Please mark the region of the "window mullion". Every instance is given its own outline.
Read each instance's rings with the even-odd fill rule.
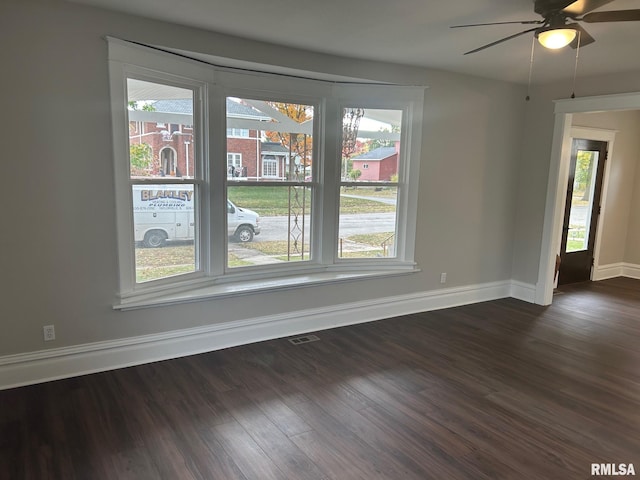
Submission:
[[[416,226],[419,182],[419,173],[422,142],[420,133],[415,126],[422,126],[423,116],[422,93],[417,99],[405,108],[402,122],[406,125],[412,125],[412,128],[403,129],[401,143],[407,146],[401,153],[402,157],[400,162],[402,171],[398,173],[402,183],[398,188],[398,230],[402,240],[398,249],[398,258],[405,261],[413,261],[415,253]],[[419,161],[410,162],[407,153]],[[411,172],[407,171],[411,163]]]
[[[226,261],[227,223],[225,186],[227,166],[226,135],[226,118],[225,96],[222,89],[210,84],[208,91],[207,116],[205,123],[208,150],[206,159],[207,167],[206,173],[208,181],[206,200],[208,211],[208,220],[206,240],[210,255],[210,275],[215,276],[220,276],[224,273]]]
[[[316,205],[321,205],[321,209],[316,209],[316,226],[315,231],[319,236],[317,255],[322,265],[330,265],[334,263],[336,258],[336,251],[339,213],[339,202],[340,149],[341,136],[337,133],[341,131],[341,117],[338,103],[334,98],[330,98],[325,101],[321,124],[322,131],[319,137],[323,139],[320,148],[320,183],[317,194],[319,198]]]

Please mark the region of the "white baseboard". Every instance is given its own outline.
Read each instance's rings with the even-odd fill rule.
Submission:
[[[503,281],[458,288],[445,289],[332,306],[321,308],[169,332],[39,351],[35,352],[0,357],[0,390],[20,386],[185,356],[266,340],[420,312],[440,309],[508,297],[514,294],[529,298],[531,287],[517,282]]]
[[[511,289],[510,296],[517,299],[525,301],[529,303],[535,303],[536,288],[535,285],[527,284],[523,282],[512,280],[511,283]]]
[[[640,279],[640,265],[622,262],[617,263],[597,266],[594,270],[591,280],[598,281],[622,276],[636,279]]]
[[[598,281],[617,277],[622,276],[624,263],[620,262],[614,264],[600,265],[595,268],[592,275],[592,281]]]
[[[640,279],[640,265],[635,264],[625,263],[623,268],[623,272],[622,276],[623,276],[636,279]]]

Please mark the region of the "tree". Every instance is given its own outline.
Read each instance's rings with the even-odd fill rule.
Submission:
[[[579,151],[577,155],[574,186],[574,190],[577,188],[576,194],[582,192],[583,194],[582,201],[588,201],[590,196],[591,185],[594,163],[594,153],[590,151]]]
[[[357,181],[358,179],[362,174],[362,172],[358,169],[356,170],[352,170],[349,172],[349,176],[353,181]]]
[[[149,169],[151,168],[153,159],[152,150],[151,146],[145,143],[132,143],[130,146],[130,155],[131,175],[150,175]]]
[[[153,163],[153,152],[150,144],[142,143],[130,143],[130,161],[131,175],[140,176],[147,176],[151,174],[150,170]],[[128,101],[128,110],[153,112],[156,111],[153,101],[148,101]],[[140,122],[129,121],[129,131],[130,135],[134,134],[136,130],[136,124]]]
[[[291,158],[290,165],[290,175],[297,173],[305,176],[306,172],[294,172],[294,159],[299,158],[301,164],[305,166],[310,166],[312,162],[313,141],[311,136],[305,134],[284,132],[267,131],[266,136],[270,141],[279,143],[289,149]],[[300,124],[310,120],[314,117],[313,116],[307,105],[290,103],[276,102],[267,102],[268,105]]]
[[[156,109],[152,103],[148,103],[148,101],[129,101],[128,106],[130,110],[138,110],[150,112],[156,111]]]
[[[371,139],[368,143],[369,147],[369,151],[374,150],[380,147],[391,147],[395,145],[395,140]],[[400,126],[394,124],[391,129],[384,128],[380,128],[378,132],[388,133],[392,132],[396,133],[400,133]]]
[[[343,108],[342,135],[342,157],[343,177],[351,176],[353,172],[348,172],[351,168],[351,158],[356,152],[358,148],[362,148],[362,143],[358,138],[358,133],[360,120],[364,116],[365,110],[361,108]]]

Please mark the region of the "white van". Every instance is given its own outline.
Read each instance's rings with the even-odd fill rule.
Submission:
[[[140,242],[146,247],[152,248],[164,246],[166,241],[181,240],[193,240],[195,235],[193,187],[189,185],[134,185],[133,190],[133,202],[135,241]],[[236,206],[231,201],[227,201],[227,223],[229,235],[241,242],[250,242],[254,236],[260,234],[259,215],[254,211]]]

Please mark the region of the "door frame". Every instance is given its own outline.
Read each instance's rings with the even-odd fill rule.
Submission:
[[[593,208],[601,208],[597,218],[593,250],[593,262],[590,271],[589,280],[593,280],[594,274],[597,270],[599,264],[600,244],[605,216],[608,185],[609,171],[611,163],[609,159],[613,151],[614,143],[617,130],[612,130],[588,127],[572,126],[570,135],[571,147],[571,151],[567,163],[567,182],[569,177],[571,162],[571,157],[573,149],[573,141],[577,139],[598,141],[606,143],[606,154],[597,162],[604,162],[604,169],[602,175],[600,191],[599,204],[591,206]],[[566,200],[563,210],[563,228],[566,214]],[[565,182],[565,200],[567,196],[567,185]],[[558,252],[562,257],[561,249],[558,247]],[[559,282],[560,274],[556,280],[556,284]],[[561,229],[561,238],[564,232]],[[594,176],[598,172],[594,170]],[[562,247],[562,239],[559,246]]]
[[[535,303],[542,305],[550,305],[553,299],[555,260],[560,244],[566,194],[571,147],[573,114],[608,111],[640,110],[640,92],[559,100],[555,101],[554,113],[555,117],[547,190],[540,257],[535,294]],[[599,222],[596,240],[596,252],[599,256],[599,247],[604,217],[604,213]],[[603,202],[606,202],[607,185],[608,181],[606,177],[603,186]],[[613,146],[610,142],[610,160]]]

